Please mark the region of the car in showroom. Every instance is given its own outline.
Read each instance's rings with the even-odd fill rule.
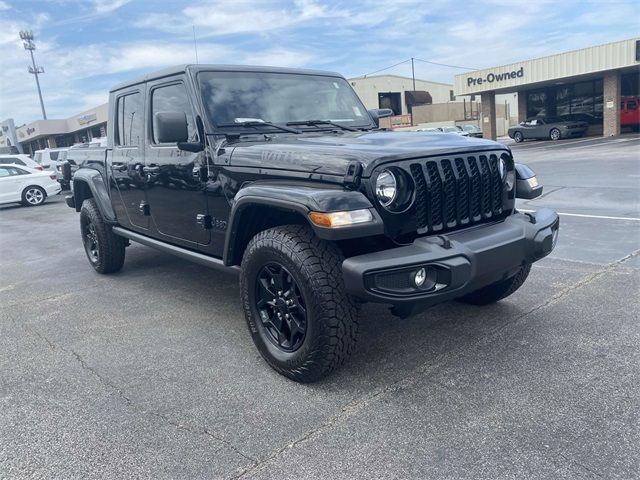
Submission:
[[[518,143],[522,142],[527,139],[549,139],[555,141],[567,138],[580,137],[585,134],[589,126],[587,122],[566,120],[558,117],[533,117],[513,127],[509,128],[508,135]]]
[[[0,165],[0,204],[20,203],[24,206],[37,206],[43,204],[48,197],[60,193],[62,189],[56,178],[55,172],[42,171],[22,166],[12,165]]]

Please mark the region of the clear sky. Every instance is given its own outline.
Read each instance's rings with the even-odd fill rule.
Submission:
[[[482,1],[404,0],[289,0],[285,1],[267,0],[0,0],[0,121],[12,116],[18,125],[38,119],[41,115],[33,76],[26,72],[30,61],[19,37],[20,29],[33,29],[37,44],[36,59],[46,70],[41,79],[48,118],[65,118],[106,101],[109,87],[130,77],[170,65],[195,62],[193,35],[195,29],[199,62],[304,67],[337,71],[348,77],[366,74],[413,57],[441,63],[472,68],[488,67],[633,37],[640,34],[640,0],[612,1],[533,0],[522,2],[499,0]],[[417,62],[416,77],[452,84],[454,75],[464,70]],[[405,63],[385,72],[411,76],[410,63]]]

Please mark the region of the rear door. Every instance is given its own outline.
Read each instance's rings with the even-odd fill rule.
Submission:
[[[24,180],[22,177],[22,171],[9,165],[0,166],[0,203],[13,202],[21,201],[21,187]]]
[[[140,85],[116,93],[115,101],[115,114],[114,147],[110,153],[110,185],[115,212],[120,224],[135,230],[149,228],[150,223],[149,208],[146,196],[147,180],[147,175],[144,171],[144,85]]]
[[[206,168],[200,173],[205,164],[205,152],[195,153],[179,150],[176,143],[159,143],[155,130],[155,115],[160,112],[184,112],[188,125],[189,142],[199,142],[195,120],[194,109],[183,76],[177,76],[148,83],[147,130],[146,164],[148,173],[148,184],[147,195],[152,219],[151,230],[152,234],[165,241],[193,248],[210,243],[210,230],[203,219],[207,212],[207,203],[205,193],[206,179]]]

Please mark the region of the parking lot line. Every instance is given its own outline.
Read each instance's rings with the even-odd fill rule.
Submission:
[[[602,219],[615,220],[636,221],[640,221],[640,218],[630,217],[625,217],[609,216],[599,215],[581,214],[561,212],[557,212],[559,215],[577,217],[589,218]],[[535,210],[522,209],[518,209],[518,211],[528,213],[535,212]]]
[[[613,144],[618,144],[633,141],[639,142],[638,136],[633,138],[627,138],[613,139],[609,141],[596,144],[577,147],[574,148],[576,149],[594,148],[602,146],[609,146]]]

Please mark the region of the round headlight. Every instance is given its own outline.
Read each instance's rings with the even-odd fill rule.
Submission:
[[[390,170],[384,170],[377,177],[375,188],[377,198],[381,205],[385,207],[389,206],[395,199],[397,195],[397,181],[395,176]]]

